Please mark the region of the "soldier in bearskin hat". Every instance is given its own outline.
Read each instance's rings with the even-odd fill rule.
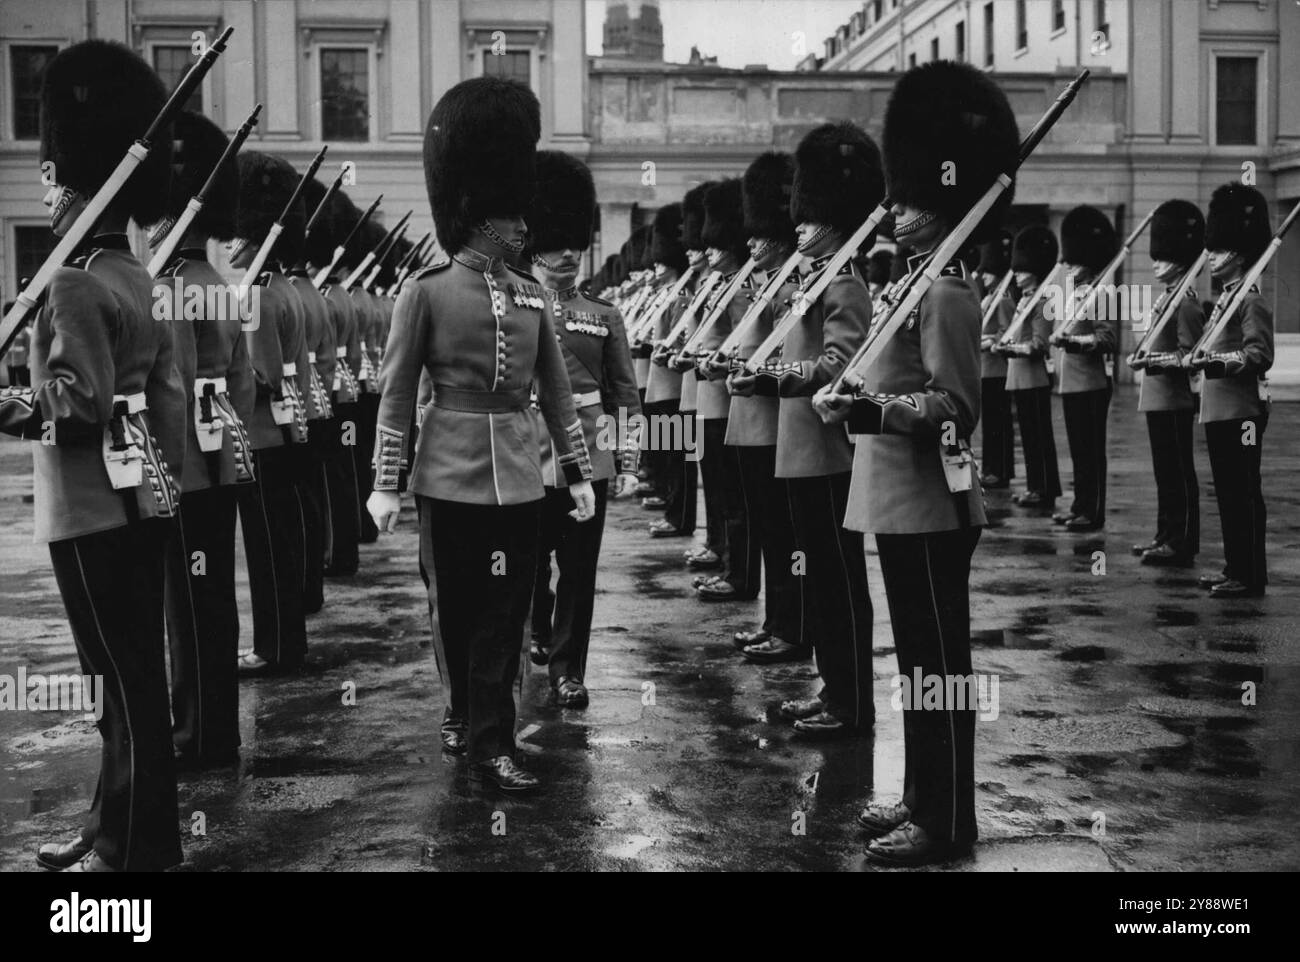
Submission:
[[[1062,492],[1052,423],[1051,382],[1046,363],[1052,326],[1045,309],[1045,300],[1041,298],[1030,308],[1036,293],[1054,269],[1058,259],[1058,241],[1049,227],[1032,224],[1018,232],[1014,240],[1011,263],[1020,297],[1015,314],[1029,311],[1008,342],[1005,334],[996,342],[994,350],[1007,358],[1006,391],[1014,400],[1025,461],[1026,490],[1011,498],[1016,505],[1050,512]]]
[[[1064,299],[1058,299],[1065,316],[1053,319],[1056,325],[1048,344],[1058,349],[1056,359],[1057,380],[1056,391],[1062,398],[1064,418],[1072,463],[1074,496],[1069,510],[1053,514],[1053,521],[1071,531],[1095,531],[1105,524],[1107,457],[1106,445],[1108,412],[1112,391],[1109,363],[1116,346],[1116,321],[1104,307],[1085,316],[1078,310],[1091,291],[1093,283],[1118,250],[1119,238],[1111,221],[1097,209],[1083,204],[1067,213],[1061,228],[1061,251],[1067,279]]]
[[[1189,368],[1203,372],[1200,423],[1204,424],[1223,536],[1225,563],[1222,572],[1201,577],[1200,583],[1215,598],[1263,596],[1267,584],[1266,547],[1266,511],[1261,484],[1262,438],[1267,425],[1270,406],[1265,377],[1274,360],[1273,320],[1267,302],[1256,286],[1249,289],[1239,309],[1213,341],[1199,346],[1206,354],[1189,356]],[[1230,182],[1215,190],[1209,206],[1205,236],[1211,275],[1223,287],[1207,325],[1213,327],[1240,285],[1247,270],[1262,256],[1272,239],[1267,202],[1258,189]]]
[[[300,298],[281,268],[295,263],[300,255],[305,218],[302,200],[298,200],[250,293],[254,313],[244,332],[257,385],[256,398],[247,426],[254,453],[254,483],[240,492],[240,512],[248,565],[253,614],[253,650],[239,656],[240,674],[267,674],[301,668],[306,652],[304,585],[304,530],[298,489],[304,460],[297,448],[306,443],[306,419],[299,392],[297,358],[305,337],[304,311]],[[237,157],[240,201],[229,262],[237,271],[246,268],[292,196],[299,176],[282,158],[245,150]]]
[[[178,763],[187,769],[227,765],[236,759],[239,744],[236,658],[240,626],[235,591],[235,535],[238,487],[253,480],[253,454],[245,424],[252,412],[256,388],[238,310],[207,312],[214,299],[206,298],[198,316],[185,307],[187,290],[221,291],[229,288],[206,255],[209,240],[228,241],[234,236],[240,177],[233,161],[220,170],[216,184],[157,280],[171,284],[177,365],[187,389],[187,442],[178,537],[173,538],[168,555],[166,602],[171,665],[173,736]],[[174,122],[175,165],[164,217],[150,235],[151,246],[162,242],[193,196],[197,195],[227,147],[228,137],[214,122],[195,112],[182,112]],[[193,552],[201,552],[206,561],[200,570],[193,565]]]
[[[369,459],[374,448],[380,398],[378,352],[377,343],[383,323],[381,311],[375,297],[365,289],[362,277],[354,285],[349,293],[356,322],[359,358],[356,445],[352,448],[356,462],[359,499],[364,504],[373,490]],[[358,233],[357,242],[351,256],[353,263],[349,265],[349,272],[362,263],[367,253],[375,250],[384,240],[387,231],[372,219],[366,222]],[[364,544],[374,543],[378,537],[378,530],[368,512],[362,512],[359,540]]]
[[[686,253],[680,242],[682,207],[681,203],[672,203],[660,208],[655,214],[647,234],[652,273],[656,291],[653,301],[661,305],[667,298],[674,283],[687,268]],[[642,451],[641,465],[644,472],[644,483],[637,492],[644,495],[641,506],[649,510],[663,510],[667,506],[670,490],[667,452],[653,448]],[[640,396],[647,416],[669,413],[676,408],[670,404],[668,410],[664,410],[664,401],[649,400],[647,394],[650,380],[652,344],[650,336],[643,344],[633,345],[633,356]],[[645,315],[645,310],[655,309],[652,304],[625,320],[630,323]]]
[[[865,132],[850,122],[820,125],[805,136],[796,149],[791,214],[797,228],[798,249],[811,262],[789,304],[778,305],[779,315],[802,303],[803,314],[782,344],[780,362],[764,368],[756,377],[734,376],[731,387],[738,393],[755,392],[780,396],[775,475],[787,480],[797,545],[806,558],[805,587],[810,623],[817,626],[813,643],[823,687],[815,697],[784,702],[780,710],[800,734],[819,738],[869,732],[873,726],[871,647],[873,616],[861,537],[844,527],[854,454],[841,424],[824,424],[812,404],[812,395],[832,381],[861,346],[871,323],[871,303],[861,260],[850,259],[815,302],[804,305],[803,294],[823,272],[836,252],[881,201],[885,190],[879,150]],[[870,249],[872,237],[862,247]]]
[[[445,254],[404,284],[396,306],[383,372],[370,511],[380,530],[394,530],[400,512],[399,477],[406,466],[410,417],[422,371],[428,374],[431,391],[410,468],[409,488],[420,499],[421,559],[428,578],[433,638],[449,700],[441,732],[445,752],[469,754],[473,782],[512,793],[535,789],[539,780],[515,764],[515,707],[512,693],[537,566],[539,520],[544,495],[535,422],[529,408],[530,385],[536,384],[538,402],[555,451],[556,471],[567,483],[575,520],[588,521],[595,513],[591,462],[545,290],[530,276],[507,265],[524,250],[527,212],[536,190],[535,151],[540,132],[540,108],[534,93],[518,82],[487,76],[461,82],[444,94],[430,115],[424,142],[426,180],[438,238]]]
[[[971,558],[986,519],[980,485],[971,462],[950,483],[945,454],[966,448],[980,413],[980,303],[960,256],[945,266],[906,324],[893,335],[867,375],[867,394],[853,401],[848,429],[858,435],[847,526],[875,534],[902,678],[940,676],[947,687],[971,676],[969,581]],[[1016,165],[1019,141],[1014,115],[1005,95],[988,75],[965,64],[938,60],[907,72],[898,82],[887,105],[883,135],[886,174],[897,239],[914,247],[913,272],[1002,173]],[[916,865],[945,860],[966,851],[977,837],[974,804],[974,707],[963,700],[937,710],[919,705],[919,696],[904,703],[904,733],[907,762],[902,802],[870,805],[858,819],[876,837],[866,849],[869,859],[891,864]],[[969,239],[976,242],[994,237],[1012,194],[1007,189]],[[947,160],[956,165],[956,184],[944,176]]]
[[[584,680],[595,598],[596,575],[610,483],[615,482],[614,496],[630,494],[636,486],[637,439],[627,435],[626,425],[641,412],[629,346],[621,315],[610,303],[581,292],[576,285],[582,254],[589,247],[597,199],[591,173],[581,161],[557,150],[537,154],[538,190],[528,216],[528,254],[551,304],[556,333],[565,358],[571,389],[592,463],[595,512],[593,520],[580,523],[570,515],[575,506],[563,473],[559,471],[552,444],[542,428],[542,468],[547,491],[542,507],[541,538],[532,611],[532,661],[548,665],[553,698],[561,707],[584,708],[589,698]],[[555,591],[551,593],[551,553],[560,572]]]
[[[805,631],[803,578],[792,573],[791,559],[796,548],[788,480],[776,476],[779,400],[774,396],[732,394],[725,443],[737,453],[743,497],[748,509],[749,539],[760,546],[764,573],[764,618],[760,628],[733,633],[733,643],[751,661],[758,663],[805,660],[810,656],[811,637]],[[796,232],[790,213],[795,161],[790,153],[771,151],[758,156],[747,168],[742,179],[743,225],[758,274],[779,270],[796,246]],[[771,334],[775,304],[787,304],[797,285],[793,276],[784,283],[738,345],[739,356],[748,357]]]
[[[981,309],[989,317],[981,332],[981,411],[983,474],[980,481],[986,489],[1008,488],[1015,472],[1015,441],[1010,394],[1006,390],[1007,359],[992,350],[1008,328],[1014,315],[1015,302],[1010,286],[993,307],[992,302],[996,289],[1010,267],[1013,239],[1008,231],[1001,232],[979,245],[979,257],[975,270],[975,277],[982,292]]]
[[[163,870],[182,861],[163,636],[165,548],[178,508],[185,453],[186,394],[173,357],[174,325],[155,321],[151,278],[132,254],[126,236],[128,220],[153,225],[164,213],[171,162],[171,131],[168,127],[99,219],[94,236],[52,275],[33,319],[30,362],[32,386],[0,392],[0,431],[40,442],[33,447],[35,539],[47,545],[84,674],[100,677],[102,757],[98,788],[82,834],[67,843],[41,845],[36,858],[44,868],[80,871]],[[117,43],[92,39],[58,52],[45,69],[40,99],[40,161],[53,183],[45,197],[54,234],[63,236],[165,105],[166,93],[155,73],[133,52]]]
[[[699,365],[696,371],[701,450],[699,459],[709,541],[719,545],[717,566],[721,574],[694,579],[697,596],[703,601],[754,600],[758,596],[761,567],[761,544],[752,532],[742,488],[738,449],[725,443],[729,424],[730,398],[725,384],[726,372]],[[700,233],[710,268],[722,277],[698,314],[701,321],[719,309],[723,313],[697,347],[706,356],[716,350],[749,308],[755,293],[751,275],[733,292],[728,303],[720,303],[737,272],[750,259],[744,223],[742,182],[738,177],[721,181],[704,194],[705,219]]]
[[[1192,442],[1195,401],[1187,371],[1180,363],[1201,338],[1205,318],[1195,291],[1189,286],[1170,319],[1153,342],[1145,345],[1147,356],[1132,366],[1141,371],[1138,410],[1146,415],[1157,493],[1157,530],[1150,543],[1133,546],[1144,564],[1190,567],[1199,548],[1199,491]],[[1184,200],[1168,200],[1155,209],[1150,227],[1150,252],[1155,279],[1166,286],[1149,315],[1152,320],[1164,312],[1176,287],[1204,249],[1205,222],[1196,205]]]

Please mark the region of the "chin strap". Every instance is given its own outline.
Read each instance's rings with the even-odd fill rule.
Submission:
[[[513,253],[518,253],[522,251],[524,247],[524,241],[514,242],[507,241],[486,219],[479,226],[479,230],[494,244],[507,251]]]

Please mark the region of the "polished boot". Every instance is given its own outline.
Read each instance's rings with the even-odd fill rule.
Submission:
[[[35,860],[42,868],[52,871],[59,871],[71,867],[93,851],[92,843],[79,836],[71,841],[64,843],[47,843],[40,846]]]
[[[970,854],[970,845],[935,839],[915,823],[908,821],[868,844],[865,854],[871,860],[882,864],[900,866],[919,866],[945,862]]]
[[[457,718],[446,712],[440,730],[440,737],[444,753],[453,756],[463,756],[468,749],[467,722],[463,719]]]
[[[472,782],[481,787],[490,787],[506,793],[523,793],[537,789],[541,783],[536,776],[529,774],[518,767],[510,756],[502,755],[475,764],[471,770],[470,777]]]
[[[872,803],[862,810],[857,817],[857,821],[863,829],[876,836],[888,834],[910,820],[911,812],[902,801],[890,803]]]

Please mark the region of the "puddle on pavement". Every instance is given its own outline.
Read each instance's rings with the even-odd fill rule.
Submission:
[[[1198,612],[1177,606],[1165,605],[1157,605],[1154,610],[1154,617],[1157,625],[1179,627],[1196,625],[1200,623],[1200,616]]]
[[[66,803],[79,798],[84,799],[88,805],[93,796],[96,782],[94,777],[87,781],[33,789],[29,792],[9,797],[0,798],[0,812],[4,812],[7,820],[11,818],[20,819],[53,811]]]
[[[1012,650],[1041,650],[1050,647],[1050,642],[1040,634],[1009,629],[982,629],[971,632],[972,647],[993,648],[1000,648]]]

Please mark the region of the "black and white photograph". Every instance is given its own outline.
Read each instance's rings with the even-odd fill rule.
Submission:
[[[1300,77],[1300,4],[1291,0],[3,0],[0,20],[0,866],[18,891],[57,893],[23,927],[149,941],[148,912],[115,912],[98,895],[185,892],[192,873],[884,873],[979,900],[1019,874],[1107,886],[1088,909],[1097,935],[1241,938],[1262,906],[1245,874],[1300,871]],[[54,873],[120,874],[118,881],[53,881]]]

